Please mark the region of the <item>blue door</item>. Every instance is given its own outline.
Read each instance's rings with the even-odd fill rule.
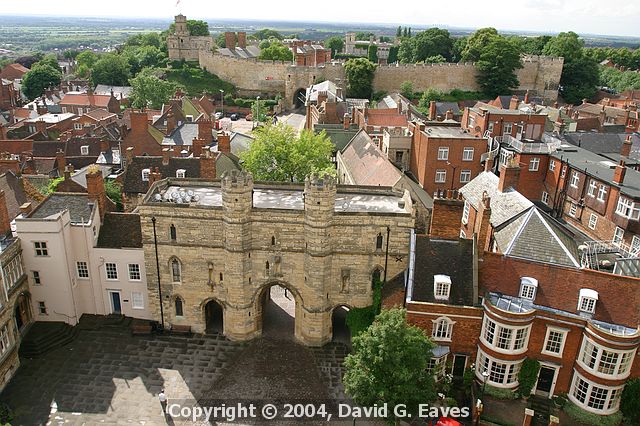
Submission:
[[[116,314],[120,314],[122,312],[121,307],[120,293],[118,292],[111,292],[112,308],[112,313]]]

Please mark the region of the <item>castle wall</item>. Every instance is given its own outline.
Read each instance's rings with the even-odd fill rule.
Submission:
[[[241,93],[256,94],[279,94],[284,95],[287,107],[292,107],[294,94],[298,89],[307,87],[319,78],[341,81],[346,81],[343,64],[339,63],[315,67],[299,67],[286,62],[239,59],[217,55],[209,51],[200,51],[200,66],[235,85]],[[373,84],[375,91],[395,92],[400,90],[400,85],[405,81],[412,81],[415,91],[423,91],[430,88],[446,91],[454,89],[475,90],[479,89],[476,79],[477,71],[473,63],[449,63],[443,64],[378,65]],[[529,56],[524,58],[522,69],[516,70],[520,84],[517,90],[522,91],[528,90],[549,100],[557,100],[559,83],[563,65],[563,58]]]

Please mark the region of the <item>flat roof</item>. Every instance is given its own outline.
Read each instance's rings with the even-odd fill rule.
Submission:
[[[428,125],[421,131],[430,137],[447,138],[455,138],[478,139],[483,139],[466,132],[461,128],[457,126],[434,126]]]
[[[350,212],[365,213],[369,212],[409,214],[408,206],[399,207],[399,202],[403,199],[401,195],[379,194],[364,192],[345,192],[336,193],[334,212]],[[160,194],[162,203],[167,203],[187,205],[194,207],[222,207],[222,188],[215,186],[186,186],[171,185],[155,193],[147,202],[153,203],[160,201],[154,196]],[[303,189],[267,188],[253,188],[253,207],[263,209],[304,210],[304,194]],[[181,198],[182,202],[175,202]]]
[[[26,120],[27,123],[32,123],[40,121],[51,124],[55,124],[75,116],[75,114],[71,113],[63,113],[57,114],[47,113],[31,119]]]

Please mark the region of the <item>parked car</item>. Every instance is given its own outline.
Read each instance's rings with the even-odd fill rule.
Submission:
[[[237,121],[239,119],[239,115],[236,113],[234,113],[230,115],[230,119],[233,121]]]
[[[215,114],[215,118],[219,120],[220,119],[224,117],[222,116],[224,116],[222,112],[216,112]]]

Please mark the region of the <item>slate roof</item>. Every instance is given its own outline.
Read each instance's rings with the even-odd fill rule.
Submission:
[[[232,50],[227,48],[218,48],[217,53],[226,56],[236,57],[245,59],[248,58],[256,58],[261,54],[261,50],[258,46],[250,45],[245,48],[236,47],[236,48]]]
[[[443,116],[450,110],[452,111],[454,116],[463,114],[456,102],[436,102],[436,114],[439,115]]]
[[[504,192],[498,192],[498,186],[499,178],[491,172],[483,171],[459,190],[466,200],[478,211],[482,198],[483,192],[487,191],[487,194],[491,199],[490,203],[491,211],[490,221],[493,227],[497,227],[531,207],[534,204],[521,194],[511,188],[508,189]]]
[[[539,262],[575,268],[580,268],[580,256],[578,250],[578,245],[570,231],[554,220],[536,207],[532,206],[527,210],[495,230],[493,235],[499,252],[507,256]]]
[[[342,124],[316,124],[314,127],[315,134],[319,134],[323,129],[335,147],[335,151],[342,151],[360,129],[355,125],[351,125],[348,130],[345,131]]]
[[[630,157],[634,159],[640,159],[640,135],[636,134],[620,133],[604,133],[582,132],[568,132],[563,134],[563,138],[571,144],[582,148],[597,154],[612,153],[620,153],[623,144],[627,136],[631,136],[632,144]]]
[[[94,94],[101,95],[111,95],[111,92],[113,92],[115,99],[124,99],[129,98],[133,89],[131,86],[112,86],[100,84],[95,87]]]
[[[355,185],[387,186],[392,187],[399,181],[402,175],[398,169],[393,165],[373,142],[369,135],[364,130],[360,130],[339,155],[346,170],[345,170]]]
[[[415,258],[413,283],[409,283],[410,288],[408,290],[412,301],[458,305],[472,306],[476,304],[474,297],[474,278],[473,273],[474,267],[473,240],[469,239],[449,240],[434,239],[424,235],[416,235]],[[448,300],[434,299],[434,275],[446,275],[450,277],[451,281],[450,296]]]
[[[248,151],[251,142],[255,139],[252,136],[237,132],[233,132],[230,138],[231,152],[234,156],[239,156],[243,152]]]
[[[65,193],[54,193],[49,196],[31,213],[29,217],[43,219],[61,212],[65,210],[69,210],[72,223],[88,223],[91,218],[93,206],[89,201],[87,194]]]
[[[592,115],[598,115],[604,110],[605,116],[610,117],[623,117],[626,113],[625,109],[616,107],[605,106],[598,104],[586,103],[579,105],[574,108],[575,111],[585,112]]]
[[[165,136],[162,141],[162,145],[190,146],[192,145],[193,139],[198,137],[198,124],[193,122],[185,122],[176,128],[169,136]]]
[[[100,230],[97,247],[102,248],[112,248],[116,249],[125,248],[142,248],[142,237],[140,217],[138,214],[128,213],[112,213],[105,214]]]
[[[72,180],[80,185],[84,188],[87,189],[86,175],[90,166],[87,166],[75,172],[71,177]],[[98,165],[96,166],[100,168],[103,178],[105,178],[110,175],[112,171],[112,166]]]

